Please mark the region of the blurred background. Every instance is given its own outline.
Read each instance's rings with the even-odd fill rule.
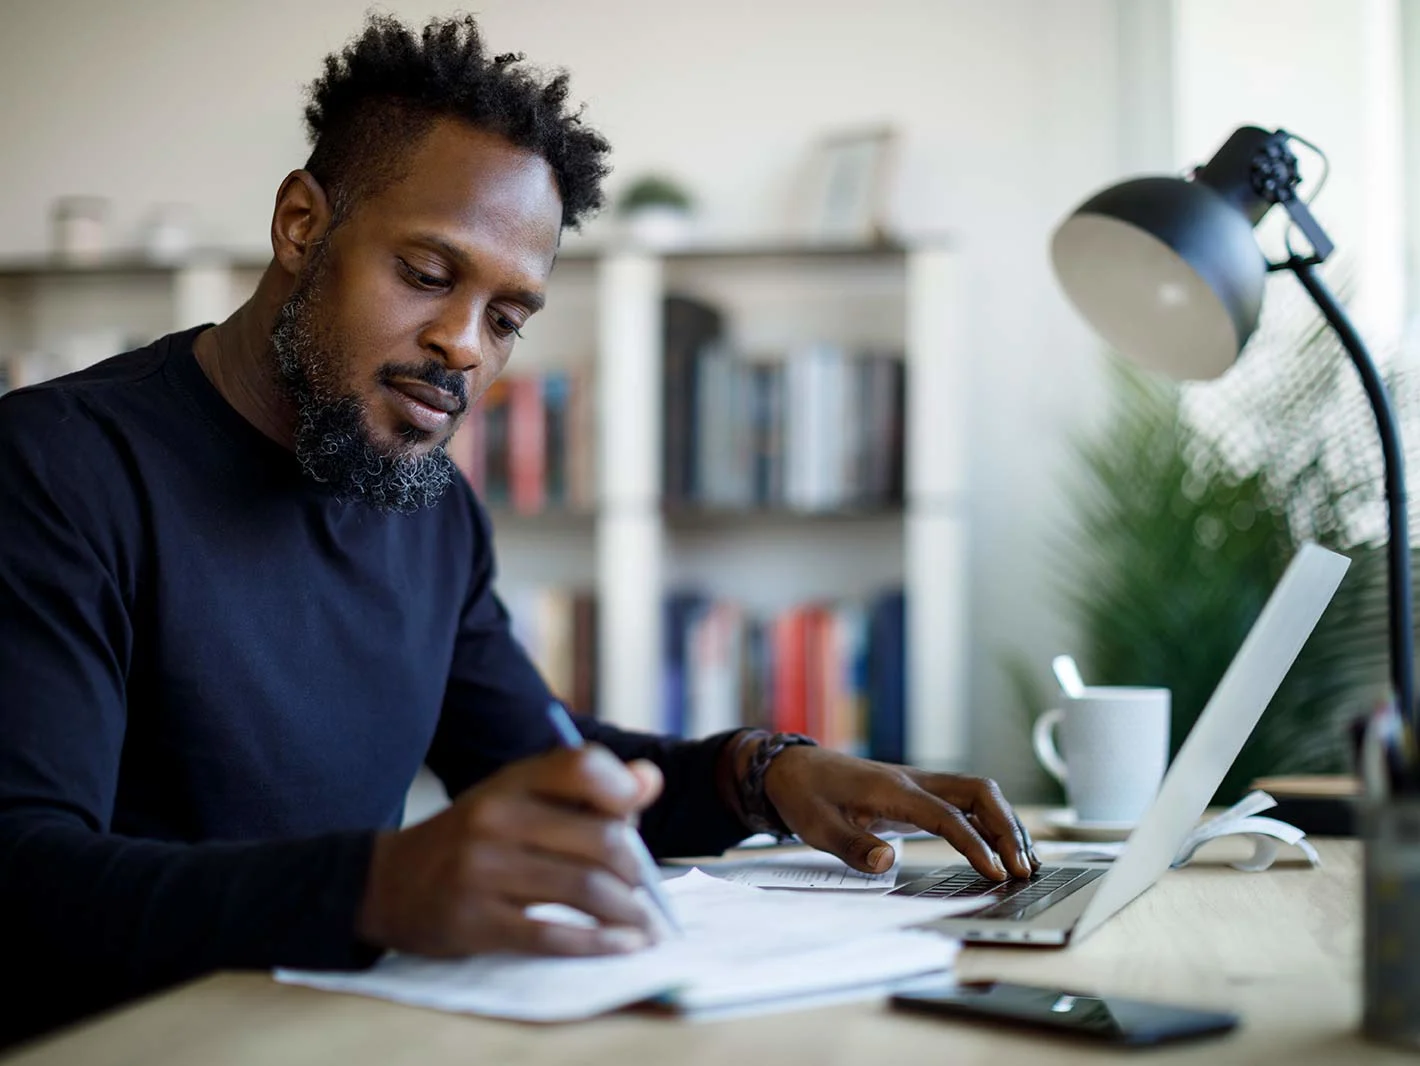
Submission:
[[[1093,680],[1175,684],[1176,734],[1206,697],[1295,541],[1308,534],[1363,554],[1382,532],[1364,404],[1303,300],[1269,296],[1268,317],[1237,380],[1179,390],[1124,373],[1066,304],[1051,277],[1047,248],[1054,225],[1092,191],[1132,173],[1184,173],[1244,123],[1293,130],[1325,149],[1331,170],[1314,209],[1339,246],[1330,273],[1395,382],[1409,437],[1406,340],[1420,302],[1420,2],[1412,0],[894,0],[486,0],[476,10],[490,49],[571,71],[573,95],[614,146],[609,210],[566,242],[544,312],[453,451],[495,516],[505,595],[524,639],[568,701],[620,723],[699,734],[742,721],[808,729],[846,749],[991,774],[1020,796],[1045,794],[1027,742],[1031,717],[1048,705],[1050,656],[1074,651]],[[269,212],[280,179],[305,161],[302,88],[363,21],[362,1],[3,0],[0,24],[0,355],[5,387],[19,387],[229,312],[249,293],[268,255]],[[1361,709],[1384,670],[1384,606],[1362,576],[1327,639],[1347,655],[1320,656],[1244,772],[1334,768],[1340,719]],[[415,24],[450,8],[402,1],[383,8]]]

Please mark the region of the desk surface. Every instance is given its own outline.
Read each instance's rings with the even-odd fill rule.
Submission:
[[[432,1066],[511,1061],[527,1064],[676,1062],[679,1066],[721,1066],[728,1062],[860,1066],[863,1062],[983,1063],[1119,1061],[1117,1052],[1047,1037],[900,1014],[879,1001],[723,1022],[686,1022],[632,1011],[568,1026],[536,1026],[452,1015],[276,984],[261,974],[222,974],[202,980],[43,1041],[6,1060],[9,1065],[142,1063],[148,1066],[308,1063]],[[958,969],[963,976],[1072,987],[1238,1011],[1243,1026],[1231,1036],[1153,1053],[1149,1061],[1306,1064],[1414,1062],[1410,1055],[1365,1044],[1356,1034],[1359,1011],[1359,846],[1353,841],[1318,840],[1323,869],[1283,864],[1264,874],[1244,874],[1212,861],[1174,871],[1085,941],[1067,950],[971,947],[962,952]],[[949,850],[939,843],[910,844],[909,859],[933,861]],[[1203,856],[1217,860],[1233,842],[1221,841]]]

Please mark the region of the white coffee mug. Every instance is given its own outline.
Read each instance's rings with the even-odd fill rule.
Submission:
[[[1091,686],[1078,698],[1065,698],[1062,707],[1044,712],[1034,725],[1033,738],[1035,752],[1042,765],[1065,786],[1069,802],[1080,822],[1134,823],[1144,814],[1157,794],[1167,764],[1170,726],[1170,690],[1161,688]]]

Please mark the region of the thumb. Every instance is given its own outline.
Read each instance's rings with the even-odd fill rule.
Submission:
[[[889,870],[896,858],[892,846],[875,835],[853,824],[835,808],[822,807],[813,827],[807,832],[800,832],[801,838],[819,849],[832,853],[860,872],[876,874]]]

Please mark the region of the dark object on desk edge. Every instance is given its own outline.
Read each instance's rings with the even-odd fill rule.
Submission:
[[[1262,813],[1263,817],[1271,817],[1295,826],[1311,836],[1354,837],[1358,835],[1356,801],[1359,797],[1359,788],[1353,779],[1328,775],[1298,775],[1294,776],[1259,778],[1248,787],[1268,792],[1277,802],[1277,806]]]

